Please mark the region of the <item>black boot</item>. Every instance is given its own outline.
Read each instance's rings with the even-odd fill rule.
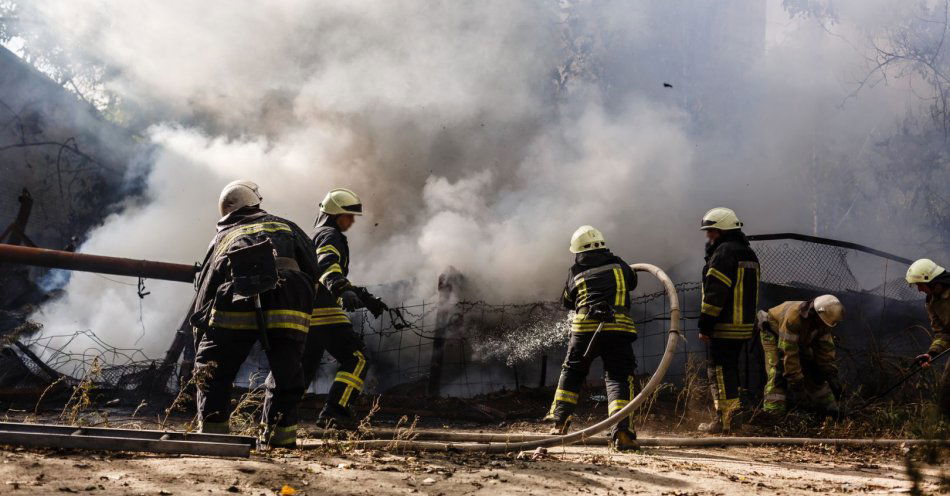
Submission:
[[[337,430],[356,431],[359,425],[358,419],[346,409],[342,408],[334,408],[327,404],[321,411],[317,419],[317,427],[329,430],[335,429]]]
[[[703,423],[698,426],[698,430],[703,433],[717,435],[728,435],[732,429],[728,422],[723,422],[723,415],[718,412],[715,420],[711,422]]]
[[[637,441],[637,437],[635,432],[628,430],[620,430],[612,436],[612,447],[618,451],[622,452],[633,451],[639,451],[641,448]]]
[[[572,416],[569,416],[563,419],[558,419],[551,415],[545,417],[545,420],[553,423],[552,429],[549,432],[550,435],[564,435],[569,432],[572,421]]]

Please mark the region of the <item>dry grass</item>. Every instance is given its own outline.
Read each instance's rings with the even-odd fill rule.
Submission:
[[[78,385],[74,387],[71,395],[64,406],[60,416],[60,421],[67,425],[80,425],[82,420],[82,415],[92,404],[92,392],[95,388],[95,380],[101,377],[102,368],[101,363],[98,358],[94,358],[92,363],[86,372]]]
[[[390,444],[386,446],[385,450],[388,451],[398,449],[401,442],[413,441],[417,437],[416,430],[420,417],[417,415],[410,420],[408,416],[402,416],[397,423],[396,428],[396,434]]]
[[[372,430],[372,421],[374,417],[380,410],[380,397],[376,395],[373,399],[369,410],[365,416],[360,420],[355,430],[328,429],[324,430],[321,438],[322,442],[318,450],[324,454],[343,455],[357,448],[361,440],[373,437]]]
[[[758,410],[753,411],[750,429],[754,434],[791,437],[863,437],[941,439],[950,438],[950,422],[942,416],[933,400],[938,397],[938,382],[933,371],[925,371],[921,376],[911,380],[901,389],[895,391],[886,398],[868,404],[861,387],[845,394],[840,403],[845,414],[842,418],[825,417],[805,408],[794,409],[785,415],[769,422],[757,422],[767,417]],[[884,389],[900,380],[908,370],[895,368],[879,371],[873,383],[882,384]]]
[[[195,398],[190,393],[190,391],[195,391],[204,385],[213,372],[217,365],[215,362],[209,362],[208,366],[195,369],[188,381],[180,381],[179,389],[178,393],[172,402],[165,410],[165,414],[164,418],[160,419],[159,423],[163,429],[167,427],[170,416],[176,412],[185,410],[185,404],[188,402],[194,402]],[[194,430],[197,424],[197,413],[185,426],[185,430],[190,432]],[[147,404],[143,399],[135,413],[141,408]]]
[[[260,420],[263,414],[263,406],[266,389],[259,373],[256,373],[249,377],[249,383],[248,390],[240,396],[235,405],[229,418],[229,427],[232,434],[257,437],[260,431]]]
[[[700,409],[696,408],[702,403],[701,399],[708,398],[709,385],[705,373],[699,373],[704,369],[704,365],[698,357],[691,355],[686,362],[685,381],[683,387],[679,388],[675,401],[674,411],[679,418],[672,430],[677,430],[682,428],[684,422],[691,419],[689,414],[695,414]],[[707,400],[706,405],[710,404]]]
[[[32,422],[36,420],[39,416],[39,409],[42,402],[49,392],[56,388],[56,387],[66,379],[66,376],[61,376],[49,384],[44,390],[40,396],[35,404],[33,414],[25,419],[28,422]]]

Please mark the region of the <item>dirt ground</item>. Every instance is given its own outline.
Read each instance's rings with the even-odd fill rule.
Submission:
[[[595,447],[554,448],[538,460],[520,459],[515,455],[465,455],[442,453],[414,453],[392,454],[379,451],[357,450],[341,452],[325,448],[286,450],[254,455],[249,459],[227,459],[184,456],[48,451],[5,448],[0,453],[0,494],[55,494],[62,493],[155,495],[224,494],[274,495],[283,493],[303,495],[344,494],[424,494],[428,495],[587,494],[726,495],[749,494],[888,494],[909,492],[912,484],[905,471],[903,450],[836,450],[832,448],[723,448],[689,449],[647,448],[639,454],[622,454]],[[925,494],[938,493],[938,467],[924,468],[921,487]]]

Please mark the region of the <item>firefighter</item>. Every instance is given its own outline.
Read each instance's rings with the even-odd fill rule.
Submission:
[[[701,227],[707,238],[705,261],[702,277],[702,298],[701,311],[698,323],[700,339],[708,345],[709,358],[707,371],[717,420],[698,426],[702,431],[718,434],[729,434],[733,427],[733,421],[740,406],[739,391],[739,360],[741,351],[753,336],[760,274],[759,262],[741,228],[742,224],[731,209],[718,207],[710,210],[702,218]]]
[[[308,338],[304,352],[303,365],[306,387],[313,381],[324,352],[328,352],[340,364],[317,423],[325,427],[355,428],[355,419],[349,406],[362,390],[367,371],[367,357],[362,337],[355,332],[347,313],[364,307],[376,318],[389,308],[364,288],[355,286],[348,280],[350,253],[345,233],[355,222],[355,217],[363,214],[361,201],[355,193],[346,189],[339,188],[329,191],[320,205],[320,213],[315,224],[316,229],[312,239],[317,259],[319,273]]]
[[[835,345],[832,330],[844,317],[844,307],[834,295],[822,295],[810,301],[787,301],[766,311],[759,311],[757,319],[764,354],[767,377],[764,393],[763,411],[773,415],[785,414],[787,405],[787,392],[792,392],[796,401],[808,400],[820,412],[837,416],[839,411],[837,399],[841,391],[835,359]]]
[[[317,262],[306,234],[294,223],[268,213],[259,207],[262,200],[257,184],[242,179],[228,184],[222,192],[219,201],[220,221],[196,282],[198,292],[191,321],[196,333],[195,373],[200,431],[207,433],[228,433],[232,382],[256,341],[262,341],[272,374],[265,382],[262,440],[272,446],[291,447],[295,445],[298,416],[298,403],[304,388],[300,361],[310,321]],[[253,273],[270,263],[273,275],[268,275],[266,269]],[[241,253],[253,253],[249,260]]]
[[[551,408],[545,419],[554,423],[552,434],[564,434],[568,431],[581,389],[593,359],[599,356],[603,362],[608,400],[608,414],[615,414],[635,397],[635,375],[636,363],[632,348],[637,331],[629,315],[630,305],[629,293],[637,287],[637,276],[627,263],[608,249],[604,237],[600,231],[591,226],[580,226],[572,236],[570,250],[575,256],[575,263],[570,269],[566,285],[562,295],[562,303],[566,308],[575,312],[571,322],[572,333],[558,385]],[[639,449],[631,415],[613,427],[610,434],[613,446],[620,451]]]
[[[917,356],[916,361],[923,367],[930,367],[932,359],[950,347],[950,274],[945,269],[929,259],[919,259],[908,268],[905,279],[910,284],[916,285],[917,289],[926,295],[926,306],[930,319],[934,337],[927,353]],[[945,417],[950,418],[950,362],[949,360],[941,379],[940,408],[942,413]]]

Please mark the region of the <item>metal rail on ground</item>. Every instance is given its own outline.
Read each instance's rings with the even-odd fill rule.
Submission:
[[[178,432],[167,431],[101,428],[0,422],[0,445],[6,445],[36,448],[55,448],[112,451],[133,451],[157,453],[231,457],[249,457],[251,450],[257,445],[254,437],[227,435]]]

